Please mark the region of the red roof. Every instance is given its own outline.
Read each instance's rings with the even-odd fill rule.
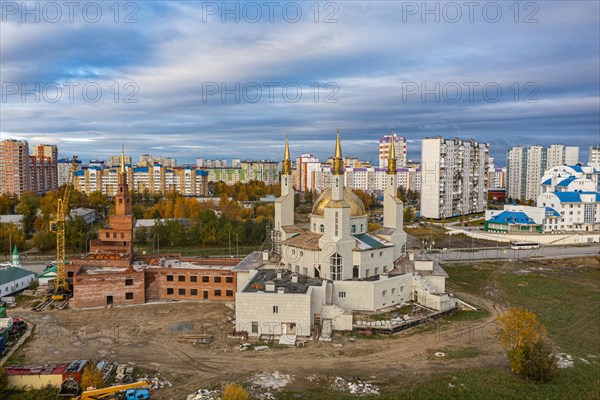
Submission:
[[[68,365],[66,364],[61,364],[59,365],[30,366],[20,366],[4,367],[7,375],[11,376],[22,375],[62,375],[65,371]]]

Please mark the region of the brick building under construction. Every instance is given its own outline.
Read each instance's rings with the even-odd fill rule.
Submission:
[[[68,273],[73,295],[69,305],[74,308],[85,308],[141,304],[151,301],[180,300],[209,300],[234,301],[236,289],[236,277],[232,269],[240,261],[236,259],[226,259],[186,258],[176,254],[135,256],[133,245],[133,233],[134,219],[132,211],[132,200],[129,192],[123,153],[120,170],[118,174],[118,186],[115,198],[115,214],[110,216],[108,225],[99,231],[98,239],[90,241],[90,252],[80,259],[73,259],[68,267]]]

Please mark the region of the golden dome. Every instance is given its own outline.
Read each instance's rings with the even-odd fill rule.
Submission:
[[[349,205],[350,209],[350,217],[362,216],[366,214],[366,210],[362,201],[355,193],[348,189],[344,189],[344,201]],[[314,203],[312,211],[312,214],[322,216],[324,215],[324,209],[329,206],[333,206],[336,201],[332,200],[331,189],[327,189],[323,191]]]

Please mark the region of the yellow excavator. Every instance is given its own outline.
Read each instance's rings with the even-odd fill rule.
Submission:
[[[57,271],[54,283],[54,292],[51,297],[55,301],[65,300],[68,296],[69,290],[69,286],[67,280],[65,265],[65,225],[68,212],[68,204],[73,185],[73,177],[77,168],[77,156],[73,156],[73,159],[70,168],[62,199],[58,197],[57,211],[54,219],[51,223],[51,228],[56,231],[57,257]]]
[[[80,396],[71,398],[71,400],[88,400],[111,399],[118,398],[116,399],[135,400],[146,400],[150,399],[150,395],[152,392],[152,385],[148,380],[143,380],[134,383],[119,385],[101,389],[93,389],[82,392]],[[119,396],[120,392],[125,392],[123,396]]]

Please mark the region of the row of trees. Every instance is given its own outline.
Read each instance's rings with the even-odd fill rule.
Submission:
[[[197,246],[214,246],[231,241],[240,245],[260,245],[264,240],[268,221],[264,218],[260,221],[256,219],[247,219],[243,221],[231,219],[224,215],[219,217],[211,210],[207,210],[201,214],[200,218],[191,220],[189,226],[184,225],[181,221],[171,220],[163,222],[159,221],[152,227],[140,227],[135,230],[135,243],[140,245],[155,244],[161,247]]]

